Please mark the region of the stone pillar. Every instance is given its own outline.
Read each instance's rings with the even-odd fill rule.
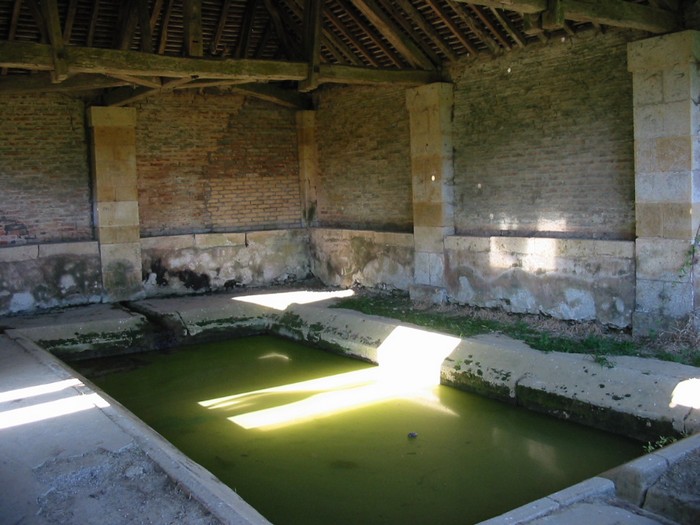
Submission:
[[[407,103],[410,119],[411,164],[413,196],[414,246],[415,250],[414,265],[414,285],[410,290],[413,300],[429,300],[433,302],[443,302],[446,297],[444,285],[445,262],[444,237],[454,234],[453,201],[453,169],[452,116],[453,96],[452,83],[435,83],[407,90]]]
[[[300,182],[300,188],[303,226],[311,226],[316,223],[317,191],[319,172],[318,152],[316,138],[316,111],[298,111],[296,115]]]
[[[698,134],[700,122],[700,77],[698,73],[698,59],[700,55],[700,32],[685,31],[628,44],[628,68],[633,74],[634,98],[635,176],[636,204],[636,309],[633,319],[634,332],[641,335],[686,322],[695,311],[698,294],[695,289],[694,268],[694,248],[700,224],[700,171],[700,144]]]
[[[143,296],[139,214],[135,148],[135,134],[136,112],[133,108],[91,107],[88,115],[92,144],[92,169],[94,212],[96,232],[100,248],[103,287],[106,301],[117,301],[137,298]]]

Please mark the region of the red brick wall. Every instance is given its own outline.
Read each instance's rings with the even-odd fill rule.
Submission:
[[[632,79],[626,68],[626,43],[631,34],[611,32],[607,35],[581,36],[563,43],[558,40],[546,46],[536,46],[507,54],[495,60],[458,63],[451,71],[455,81],[454,138],[455,157],[455,218],[457,233],[475,235],[555,235],[590,238],[633,239],[635,230],[633,144]]]
[[[237,96],[204,96],[191,93],[183,93],[154,98],[139,105],[137,120],[137,168],[139,180],[139,200],[142,237],[197,232],[217,232],[299,227],[301,213],[295,115],[293,111],[270,104]]]
[[[397,231],[412,231],[412,201],[409,123],[405,100],[405,87],[332,87],[322,89],[316,120],[320,170],[320,184],[317,190],[317,218],[320,226]]]
[[[2,96],[0,102],[0,245],[75,240],[90,240],[93,236],[90,194],[88,155],[84,119],[84,103],[80,100],[58,95]]]

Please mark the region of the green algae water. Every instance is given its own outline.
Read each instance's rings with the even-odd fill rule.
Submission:
[[[578,425],[567,423],[443,386],[412,391],[390,381],[388,387],[377,387],[377,367],[269,336],[260,336],[160,352],[102,359],[75,366],[190,457],[215,474],[275,524],[470,524],[484,520],[583,480],[642,454],[638,443]]]

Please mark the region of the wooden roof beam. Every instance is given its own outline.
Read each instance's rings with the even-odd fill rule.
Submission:
[[[127,84],[123,81],[99,75],[75,75],[58,84],[51,82],[51,74],[47,72],[42,72],[34,75],[11,75],[0,80],[0,93],[5,94],[26,94],[31,93],[70,92],[91,91],[122,86]]]
[[[343,7],[348,18],[363,32],[396,67],[402,67],[404,63],[402,60],[390,46],[380,37],[376,33],[362,18],[355,14],[355,10],[348,7],[347,2],[352,0],[339,0],[339,2]]]
[[[384,12],[374,0],[351,0],[353,4],[371,23],[411,65],[425,69],[434,69],[435,65],[431,61],[419,47],[398,29],[394,23]]]
[[[118,74],[147,77],[162,77],[175,78],[192,77],[220,79],[242,79],[250,81],[297,80],[306,79],[306,68],[304,63],[284,61],[241,59],[216,60],[200,58],[184,58],[138,52],[129,50],[125,51],[110,49],[74,47],[66,47],[66,58],[69,73]],[[53,64],[50,45],[25,42],[14,42],[0,41],[0,67],[5,67],[43,71],[53,71]]]
[[[165,8],[162,16],[162,20],[160,26],[160,30],[159,43],[157,52],[161,55],[165,52],[167,46],[168,30],[174,2],[174,0],[166,0]]]
[[[318,76],[320,68],[321,28],[322,24],[323,4],[323,0],[305,0],[304,5],[302,35],[302,46],[304,55],[304,59],[308,64],[308,75],[306,79],[299,83],[299,90],[303,92],[308,92],[318,88]]]
[[[495,56],[502,52],[502,50],[498,43],[486,32],[479,27],[469,14],[463,11],[456,1],[452,0],[446,0],[446,3],[455,14],[477,37],[480,40],[484,43],[491,53],[491,54]]]
[[[671,32],[680,29],[680,23],[676,13],[659,8],[617,0],[561,0],[564,17],[568,20],[597,23],[617,27],[636,29],[656,34]]]
[[[289,20],[285,19],[275,3],[274,0],[264,0],[265,7],[270,17],[277,36],[282,45],[283,49],[287,52],[288,58],[293,59],[302,56],[302,53],[296,41],[292,38],[287,29],[291,27],[292,25]]]
[[[68,78],[68,67],[65,58],[65,48],[60,18],[58,10],[57,0],[42,0],[41,5],[43,17],[46,26],[46,30],[51,46],[54,67],[52,71],[52,82],[57,83],[64,81]]]
[[[202,0],[183,0],[184,46],[184,51],[186,56],[197,57],[202,57],[204,54],[204,48],[202,24]]]
[[[433,43],[450,61],[454,61],[456,58],[454,51],[445,43],[435,30],[433,26],[429,24],[419,10],[414,7],[410,0],[396,0],[397,5],[401,8],[416,26],[428,36]]]
[[[488,7],[504,9],[532,15],[548,12],[553,14],[555,19],[560,16],[567,20],[578,22],[587,22],[625,28],[642,30],[657,34],[671,32],[680,28],[680,23],[675,10],[669,10],[658,7],[634,3],[622,0],[456,0],[461,2]],[[673,7],[674,2],[662,2],[669,7]]]
[[[474,0],[456,0],[460,2],[487,7],[498,8],[513,11],[520,13],[534,14],[544,12],[548,7],[548,0]]]
[[[491,12],[495,18],[508,34],[516,43],[520,48],[524,48],[526,44],[526,39],[509,19],[505,16],[496,8],[490,8]]]
[[[219,16],[219,19],[214,37],[211,41],[209,49],[212,55],[217,55],[219,44],[223,35],[223,32],[226,25],[231,2],[231,0],[225,0],[222,5]],[[255,9],[256,0],[252,0],[246,7],[246,13],[244,19],[248,17],[250,11]],[[241,46],[242,34],[239,40],[239,44],[234,55],[235,56]]]

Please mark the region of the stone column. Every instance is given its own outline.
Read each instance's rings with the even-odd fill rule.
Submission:
[[[117,301],[137,298],[143,296],[139,214],[135,148],[135,134],[136,112],[135,108],[91,107],[88,115],[92,144],[92,171],[95,226],[100,249],[103,287],[106,301]]]
[[[319,173],[318,152],[316,140],[316,111],[298,111],[296,115],[300,181],[300,186],[303,226],[312,226],[316,223],[317,189]]]
[[[699,136],[700,77],[698,73],[698,59],[700,55],[700,32],[685,31],[628,44],[628,68],[633,74],[634,98],[635,176],[636,204],[636,309],[633,319],[634,333],[645,334],[685,322],[695,311],[698,294],[695,288],[694,269],[694,249],[700,224]]]
[[[452,116],[453,96],[452,83],[435,83],[407,90],[407,103],[410,119],[411,164],[413,196],[414,246],[414,285],[410,291],[412,299],[442,303],[446,297],[444,278],[445,267],[444,237],[454,234],[453,203],[453,171]]]

